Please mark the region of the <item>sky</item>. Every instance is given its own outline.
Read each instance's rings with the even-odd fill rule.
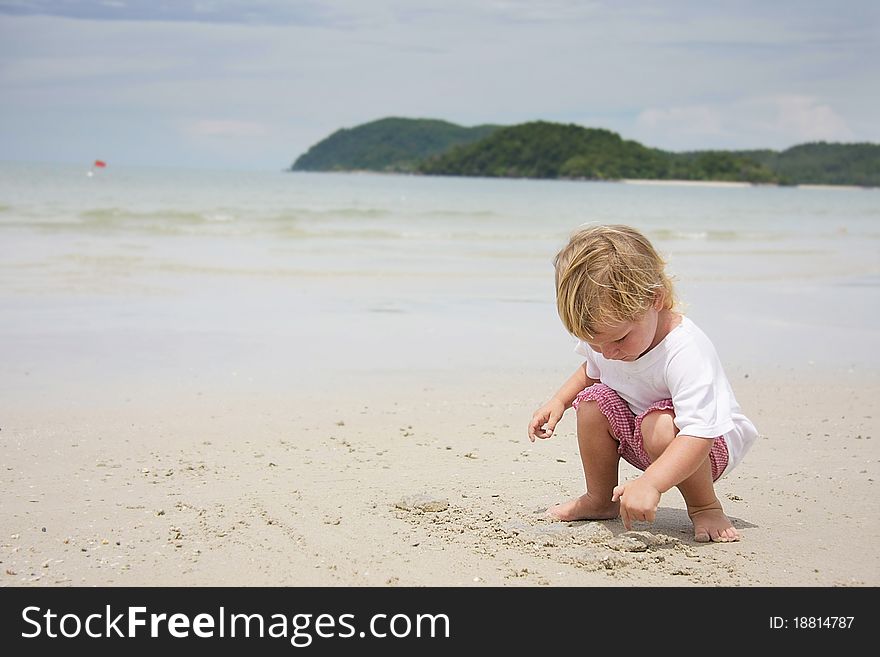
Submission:
[[[529,0],[0,0],[0,160],[90,163],[97,157],[111,164],[259,170],[283,170],[311,146],[337,130],[389,116],[442,119],[465,126],[546,120],[609,129],[646,145],[673,151],[764,148],[780,150],[808,141],[880,142],[880,3],[875,0],[646,1]]]

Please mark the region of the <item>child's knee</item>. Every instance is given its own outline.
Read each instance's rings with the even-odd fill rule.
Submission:
[[[644,450],[650,456],[652,460],[656,460],[665,450],[675,437],[678,431],[674,423],[674,412],[658,410],[646,414],[641,422],[641,431]]]
[[[576,412],[578,427],[594,427],[599,426],[608,427],[608,421],[600,408],[598,402],[594,400],[585,400],[579,404]]]

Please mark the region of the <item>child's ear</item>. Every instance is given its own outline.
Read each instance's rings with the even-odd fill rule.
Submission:
[[[656,293],[653,301],[652,306],[658,312],[662,310],[665,304],[665,293],[661,292]]]

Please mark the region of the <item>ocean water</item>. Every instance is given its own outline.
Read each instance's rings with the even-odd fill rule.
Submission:
[[[729,369],[739,372],[758,367],[803,371],[827,367],[873,372],[878,367],[880,275],[880,191],[869,190],[475,179],[387,175],[204,171],[107,167],[90,175],[86,166],[0,163],[0,394],[8,404],[24,399],[45,403],[104,395],[130,396],[148,390],[256,389],[293,390],[317,386],[345,386],[391,375],[417,382],[441,373],[452,378],[489,374],[523,377],[537,371],[570,371],[578,361],[554,311],[552,259],[573,229],[587,222],[630,223],[646,233],[666,258],[686,311],[712,337]]]

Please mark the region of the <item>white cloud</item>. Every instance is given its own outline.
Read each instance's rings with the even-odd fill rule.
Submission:
[[[811,97],[794,95],[752,100],[745,105],[753,109],[758,116],[767,115],[767,121],[763,125],[769,132],[784,135],[798,142],[809,141],[847,141],[853,139],[853,133],[845,121],[831,106]]]
[[[742,99],[726,103],[649,108],[638,114],[635,123],[635,132],[640,140],[650,145],[681,150],[716,148],[783,148],[810,141],[852,141],[855,135],[844,118],[827,103],[811,96],[801,95],[778,95]]]

